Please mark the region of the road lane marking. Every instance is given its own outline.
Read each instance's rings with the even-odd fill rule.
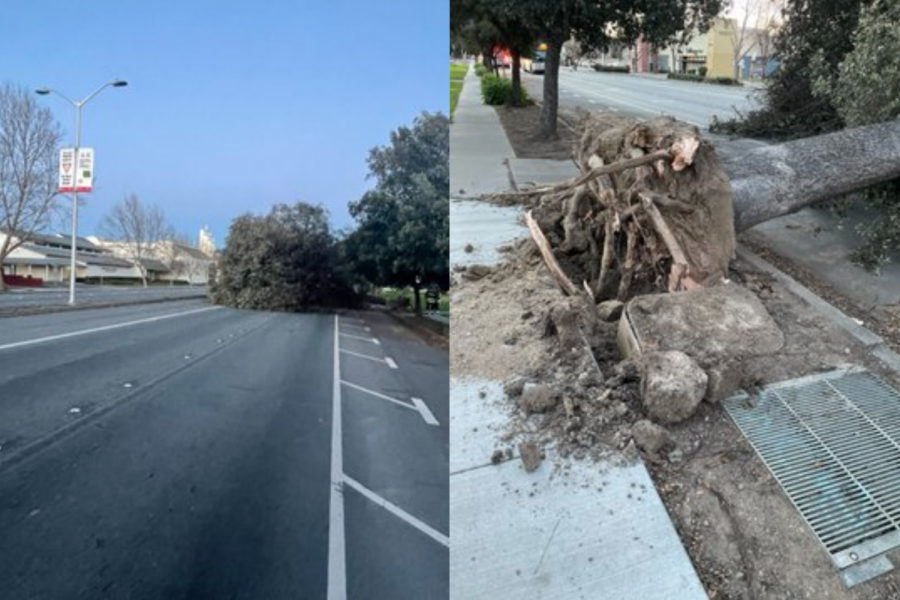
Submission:
[[[439,423],[429,408],[422,399],[414,397],[410,398],[425,421],[427,425],[438,426]]]
[[[218,306],[204,308],[177,313],[163,315],[132,321],[72,332],[17,342],[4,345],[0,345],[0,351],[10,349],[65,339],[79,336],[122,328],[140,324],[155,322],[167,319],[210,311],[222,308]]]
[[[394,369],[398,369],[398,366],[393,359],[389,357],[385,357],[384,361],[387,363],[390,368]]]
[[[375,344],[376,345],[380,345],[380,341],[376,338],[372,337],[365,337],[348,334],[340,333],[340,336],[364,341]]]
[[[355,352],[343,349],[340,349],[340,352],[351,355],[370,360],[377,362],[385,363],[386,359],[365,354]]]
[[[339,317],[335,314],[333,396],[331,467],[331,485],[329,519],[329,551],[327,600],[346,600],[346,558],[345,545],[343,487],[344,478],[343,473],[342,446],[341,403],[339,328]]]
[[[371,332],[371,328],[369,326],[361,325],[356,325],[348,323],[342,323],[342,326],[346,328],[347,327],[353,328],[362,329],[368,332]]]
[[[416,406],[407,403],[400,400],[372,390],[363,387],[352,383],[345,380],[341,380],[341,384],[371,395],[397,404],[406,408],[413,410],[418,410]]]
[[[405,511],[387,500],[379,496],[350,477],[345,474],[344,482],[370,500],[393,514],[443,545],[449,548],[449,537],[443,534]]]

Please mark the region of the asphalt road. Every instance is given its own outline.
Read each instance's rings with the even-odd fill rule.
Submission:
[[[211,307],[199,300],[5,319],[0,332],[0,594],[3,599],[201,598],[343,598],[446,598],[448,594],[448,357],[446,351],[430,348],[377,312],[349,316],[259,313]]]
[[[101,286],[78,284],[76,288],[76,303],[84,305],[116,303],[136,303],[171,298],[203,297],[207,289],[203,286],[156,286],[145,288],[141,287]],[[0,313],[9,312],[13,309],[41,307],[62,307],[67,305],[69,297],[69,287],[54,287],[40,288],[13,288],[0,295]]]
[[[602,73],[586,68],[572,69],[565,66],[560,69],[559,86],[560,109],[572,111],[576,108],[591,110],[607,110],[642,119],[663,115],[670,115],[696,126],[706,135],[711,137],[727,156],[738,155],[742,152],[767,143],[746,138],[734,139],[711,135],[707,129],[715,114],[724,119],[737,116],[736,110],[743,112],[759,106],[754,87],[735,87],[670,80],[656,76],[652,77],[630,74]],[[523,79],[531,97],[541,100],[543,92],[543,76],[523,73]]]

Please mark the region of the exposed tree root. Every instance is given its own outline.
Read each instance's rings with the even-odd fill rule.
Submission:
[[[626,299],[636,294],[657,290],[679,291],[716,283],[723,277],[734,251],[735,241],[730,186],[711,145],[701,139],[696,128],[667,117],[640,122],[605,113],[585,114],[579,128],[574,157],[583,174],[562,183],[538,186],[489,197],[492,201],[523,204],[531,209],[526,220],[550,272],[567,295],[583,295],[596,303],[611,298]]]

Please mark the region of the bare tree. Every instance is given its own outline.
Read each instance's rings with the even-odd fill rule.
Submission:
[[[156,257],[160,243],[172,239],[173,232],[161,209],[157,205],[142,203],[135,194],[131,194],[114,206],[109,214],[105,217],[100,226],[101,233],[115,243],[122,254],[128,257],[139,270],[144,287],[147,286],[148,271],[145,261]]]
[[[784,0],[738,0],[729,7],[736,12],[737,19],[731,19],[733,51],[733,69],[734,79],[739,79],[740,71],[740,64],[747,55],[757,47],[764,60],[768,59],[771,34],[778,21]]]
[[[56,182],[58,158],[57,153],[61,135],[59,126],[48,109],[40,107],[25,89],[5,84],[0,89],[0,233],[8,234],[0,238],[0,292],[6,290],[2,275],[2,265],[7,256],[36,232],[49,227],[58,213],[59,206]]]

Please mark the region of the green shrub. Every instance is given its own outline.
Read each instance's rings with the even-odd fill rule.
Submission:
[[[604,65],[595,63],[593,66],[594,70],[599,72],[622,73],[630,73],[630,67],[623,65]]]
[[[708,72],[708,68],[704,65],[699,68],[699,75],[702,77],[706,77],[706,76]]]
[[[479,63],[477,63],[474,68],[476,76],[481,77],[485,74],[486,70],[486,69],[483,64]]]
[[[491,106],[512,105],[512,80],[492,74],[487,74],[482,77],[481,86],[482,96],[484,103]],[[523,105],[531,104],[531,101],[525,88],[521,86],[521,100]]]
[[[742,86],[741,82],[737,80],[730,77],[716,77],[712,78],[708,78],[704,79],[704,82],[709,83],[723,85]]]
[[[668,79],[688,81],[702,82],[704,79],[704,77],[696,74],[690,73],[680,73],[670,72],[666,75]]]
[[[729,77],[705,77],[699,74],[687,73],[673,73],[671,72],[667,74],[667,78],[670,79],[722,85],[730,85],[739,86],[743,85],[739,81]]]

